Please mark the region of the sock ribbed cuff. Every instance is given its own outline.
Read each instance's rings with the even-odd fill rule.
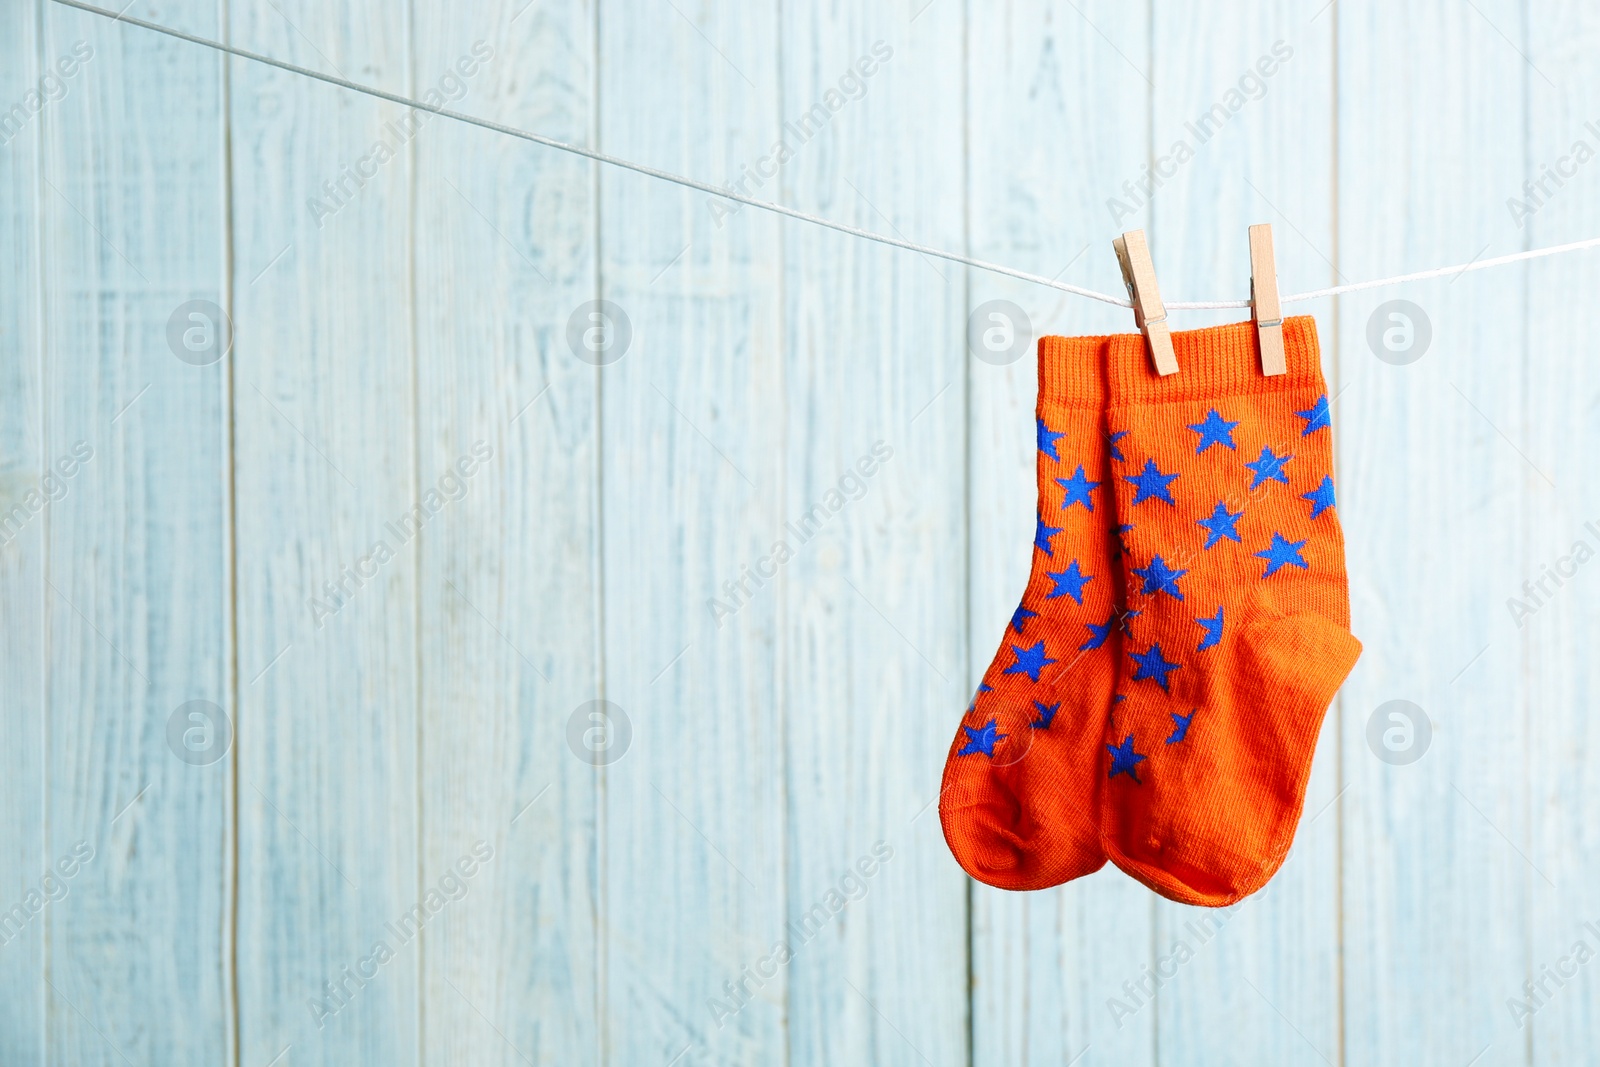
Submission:
[[[1226,395],[1268,394],[1310,386],[1323,387],[1319,348],[1314,319],[1308,315],[1284,319],[1283,332],[1287,373],[1267,378],[1262,372],[1254,322],[1243,322],[1171,334],[1180,371],[1164,378],[1156,373],[1141,334],[1116,335],[1098,340],[1105,343],[1106,379],[1111,402],[1118,405],[1203,399]]]
[[[1073,407],[1103,407],[1108,399],[1105,356],[1107,343],[1121,339],[1115,336],[1064,337],[1051,335],[1040,337],[1038,345],[1039,399]],[[1138,340],[1141,335],[1131,335]]]

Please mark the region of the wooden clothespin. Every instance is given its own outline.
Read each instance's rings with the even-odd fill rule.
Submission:
[[[1262,370],[1265,377],[1286,374],[1286,366],[1281,307],[1270,223],[1249,226],[1249,243],[1251,270],[1251,297],[1252,317],[1256,326]]]
[[[1145,337],[1158,374],[1164,376],[1177,373],[1179,369],[1174,350],[1166,310],[1161,298],[1152,261],[1143,230],[1133,230],[1125,233],[1113,242],[1135,315],[1137,325]]]

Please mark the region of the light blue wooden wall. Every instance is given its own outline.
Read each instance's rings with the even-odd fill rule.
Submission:
[[[1329,713],[1294,854],[1265,891],[1222,914],[1166,903],[1111,869],[1055,890],[1016,896],[969,882],[946,853],[933,804],[948,740],[1024,583],[1031,544],[1033,357],[996,367],[967,351],[968,314],[992,298],[1019,303],[1037,334],[1126,331],[1129,313],[744,209],[728,215],[681,189],[432,117],[381,166],[359,162],[403,109],[38,0],[7,0],[0,21],[0,514],[0,913],[0,1016],[0,1064],[325,1065],[388,1064],[1588,1064],[1600,1039],[1600,963],[1571,963],[1576,941],[1600,954],[1600,718],[1595,717],[1598,565],[1582,564],[1519,622],[1507,605],[1583,542],[1600,549],[1600,375],[1593,357],[1600,259],[1594,252],[1314,303],[1334,405],[1355,629],[1367,651]],[[1600,150],[1600,14],[1576,0],[1248,0],[1208,4],[541,0],[135,0],[129,13],[404,94],[444,86],[459,109],[712,181],[734,180],[877,45],[877,70],[757,193],[836,219],[1115,292],[1112,235],[1145,226],[1169,300],[1245,296],[1247,224],[1273,222],[1284,288],[1302,290],[1600,235],[1600,162],[1585,163],[1519,224],[1506,204],[1581,140]],[[168,320],[191,299],[228,310],[232,352],[204,366],[176,358]],[[1432,743],[1414,764],[1381,761],[1366,738],[1377,707],[1402,698],[1424,709]],[[781,568],[762,564],[775,541],[875,448],[888,459]],[[1367,341],[1373,312],[1393,298],[1422,308],[1432,344],[1412,365],[1380,361]],[[574,355],[568,323],[594,299],[622,308],[632,334],[622,358],[599,367]],[[167,724],[188,701],[210,701],[232,726],[213,763],[178,759]],[[1203,143],[1187,128],[1277,48],[1280,63]],[[627,718],[600,768],[580,758],[589,702],[605,699]],[[1181,137],[1195,153],[1147,196],[1136,187]],[[438,504],[416,535],[396,527],[418,501]]]

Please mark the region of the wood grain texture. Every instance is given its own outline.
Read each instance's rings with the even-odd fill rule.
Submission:
[[[1149,23],[1144,11],[1106,3],[1069,7],[1029,2],[1007,4],[1002,17],[970,8],[967,55],[971,239],[973,254],[1107,292],[1122,292],[1111,241],[1124,230],[1148,224],[1144,210],[1119,219],[1107,208],[1111,197],[1124,198],[1123,183],[1139,177],[1149,160]],[[1092,876],[1041,893],[1013,893],[972,885],[973,1060],[981,1064],[1155,1063],[1156,1014],[1147,1003],[1136,1009],[1122,985],[1139,981],[1152,961],[1152,896],[1110,866]],[[965,375],[969,388],[969,634],[966,692],[974,690],[995,652],[1028,578],[1036,508],[1034,408],[1037,376],[1034,342],[1039,335],[1126,332],[1133,328],[1131,312],[973,271],[967,278],[969,314],[992,300],[1007,299],[1022,309],[1032,327],[1015,362],[997,366],[968,352]],[[953,733],[964,702],[949,706],[941,727]],[[1108,1007],[1113,998],[1129,1006],[1129,1017]]]
[[[605,695],[632,718],[632,748],[604,771],[601,937],[603,1061],[614,1063],[772,1063],[783,1057],[789,971],[768,959],[785,930],[784,851],[785,762],[779,703],[777,641],[781,589],[746,578],[779,537],[783,437],[778,224],[749,210],[719,221],[705,197],[630,174],[601,172],[600,181],[600,294],[632,322],[632,346],[601,372]],[[731,178],[768,150],[777,112],[775,4],[603,5],[599,12],[599,125],[601,149],[683,173]],[[736,596],[724,584],[744,582]]]
[[[1585,458],[1596,454],[1600,377],[1591,358],[1600,318],[1593,296],[1600,278],[1600,261],[1588,256],[1565,263],[1550,261],[1529,268],[1526,356],[1519,369],[1527,384],[1521,417],[1526,451],[1555,485],[1524,469],[1524,487],[1529,499],[1525,580],[1544,587],[1507,589],[1498,633],[1520,644],[1526,660],[1528,855],[1553,885],[1528,866],[1522,871],[1531,903],[1526,974],[1512,977],[1496,1006],[1508,1042],[1521,1041],[1531,1064],[1577,1065],[1591,1059],[1600,1040],[1600,1008],[1592,957],[1579,966],[1578,941],[1600,954],[1600,904],[1593,889],[1600,879],[1600,827],[1588,813],[1594,788],[1590,763],[1600,751],[1600,726],[1592,712],[1600,678],[1593,654],[1600,628],[1594,605],[1600,548],[1600,479]],[[1529,248],[1567,240],[1571,234],[1600,232],[1594,159],[1575,169],[1577,141],[1600,152],[1600,77],[1591,58],[1600,38],[1600,13],[1587,4],[1530,4],[1526,50],[1533,66],[1523,71],[1530,99],[1525,177],[1545,183],[1519,237]],[[1570,175],[1559,184],[1543,178],[1555,168]],[[1527,190],[1508,192],[1528,204]],[[1521,603],[1513,622],[1512,599]]]
[[[46,912],[47,1063],[222,1062],[230,1054],[230,1000],[223,937],[229,900],[231,760],[191,766],[169,749],[168,717],[192,699],[229,713],[225,364],[191,365],[169,348],[168,321],[185,300],[224,301],[224,173],[221,69],[216,56],[53,6],[46,14],[42,54],[52,61],[79,48],[85,63],[46,116],[41,217],[49,245],[45,260],[43,465],[76,455],[81,460],[66,492],[43,517],[47,533],[44,859],[51,863],[81,848],[84,859],[66,897]],[[201,32],[217,32],[216,11],[199,2],[169,5],[164,16]]]
[[[782,618],[790,928],[810,924],[817,904],[842,894],[849,902],[800,948],[790,969],[789,1059],[798,1063],[959,1063],[965,1061],[967,959],[964,879],[950,861],[933,808],[948,742],[944,732],[964,703],[963,578],[964,419],[963,274],[948,264],[787,223],[782,233],[784,308],[783,381],[789,433],[782,499],[789,530],[805,530],[784,573]],[[931,6],[912,22],[898,5],[829,4],[783,11],[783,136],[796,153],[780,172],[784,200],[827,217],[952,248],[963,245],[963,13],[956,5]],[[792,133],[821,125],[808,140]]]
[[[596,932],[598,772],[568,748],[568,716],[598,694],[597,377],[568,347],[567,318],[596,291],[594,173],[589,163],[442,120],[430,123],[418,141],[416,272],[421,479],[461,498],[420,540],[421,688],[422,873],[430,884],[449,877],[480,840],[494,856],[463,884],[442,925],[424,932],[423,1060],[430,1063],[563,1065],[596,1062],[598,1048]],[[413,84],[460,96],[453,106],[505,122],[592,144],[595,10],[588,3],[560,1],[513,11],[498,3],[423,2],[416,8]],[[537,57],[538,76],[526,77],[530,57]]]
[[[39,92],[40,12],[36,4],[12,3],[0,10],[0,237],[0,497],[0,631],[8,636],[0,653],[0,813],[0,968],[0,1031],[7,1054],[26,1064],[43,1063],[46,1045],[45,918],[32,913],[46,907],[42,876],[47,872],[44,762],[47,725],[44,702],[46,522],[40,480],[47,461],[43,458],[43,281],[40,270],[43,240],[38,205],[45,94]]]
[[[1361,660],[1326,723],[1295,852],[1147,1004],[1128,994],[1203,912],[1164,903],[1113,869],[1047,892],[1011,895],[966,881],[944,847],[932,804],[950,735],[1025,582],[1034,498],[1034,337],[1131,330],[1128,312],[758,213],[36,0],[0,6],[0,868],[0,1065],[486,1064],[1586,1064],[1600,1033],[1592,960],[1568,977],[1578,940],[1600,954],[1592,667],[1600,544],[1593,253],[1287,307],[1317,315],[1334,406],[1339,491]],[[1244,296],[1248,223],[1272,222],[1285,292],[1576,240],[1600,232],[1599,161],[1543,179],[1580,139],[1600,151],[1599,21],[1576,0],[1307,4],[900,4],[438,0],[140,0],[130,13],[330,72],[769,197],[849,223],[1120,293],[1110,237],[1143,225],[1167,301]],[[236,727],[224,759],[195,766],[168,747],[168,718],[187,700],[214,702]],[[198,366],[171,349],[168,320],[195,298],[233,314],[230,357]],[[1367,739],[1372,714],[1393,698],[1423,707],[1432,741],[1416,763],[1389,763]],[[1020,359],[997,366],[966,350],[969,315],[1002,298],[1028,320]],[[1393,366],[1368,341],[1373,314],[1396,298],[1416,304],[1432,335],[1420,360]],[[580,755],[599,698],[621,708],[632,734],[618,760],[597,770]],[[1282,40],[1292,51],[1202,144],[1189,128]],[[53,869],[67,893],[11,932],[6,916]],[[81,41],[92,53],[33,107],[26,94]],[[627,349],[600,367],[574,350],[627,322]],[[1137,187],[1181,137],[1196,151],[1146,195]],[[1176,311],[1176,330],[1245,316]]]
[[[443,872],[423,868],[418,855],[418,523],[424,538],[455,516],[425,497],[417,462],[410,138],[396,132],[402,109],[249,63],[232,66],[236,366],[235,409],[239,616],[239,863],[238,938],[240,1059],[264,1064],[289,1046],[295,1064],[417,1063],[423,1015],[418,978],[423,948],[409,926],[393,930]],[[411,91],[405,14],[370,5],[238,0],[228,8],[230,35],[241,45],[400,91]],[[397,149],[385,163],[369,152],[382,139]]]
[[[1528,915],[1535,898],[1528,858],[1527,708],[1522,649],[1506,634],[1504,594],[1525,576],[1532,469],[1524,453],[1526,290],[1514,276],[1485,272],[1342,299],[1337,326],[1343,389],[1339,415],[1340,508],[1346,532],[1354,621],[1366,649],[1344,690],[1343,759],[1347,780],[1343,866],[1346,1057],[1351,1063],[1526,1063],[1526,1049],[1509,1023],[1503,1000],[1521,982],[1529,957]],[[1520,4],[1506,3],[1339,6],[1340,34],[1369,44],[1340,50],[1339,269],[1355,279],[1516,250],[1522,239],[1501,213],[1505,197],[1522,184],[1527,92]],[[1431,324],[1431,346],[1417,361],[1398,367],[1378,359],[1367,341],[1371,316],[1393,297],[1412,301]],[[1395,698],[1414,701],[1432,723],[1431,745],[1416,763],[1390,765],[1368,744],[1369,717]]]

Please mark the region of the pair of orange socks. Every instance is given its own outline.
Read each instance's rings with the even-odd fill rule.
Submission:
[[[1008,890],[1046,888],[1099,869],[1107,859],[1158,893],[1184,903],[1221,907],[1259,889],[1280,866],[1293,840],[1324,712],[1361,651],[1351,633],[1342,539],[1335,508],[1329,408],[1313,319],[1301,316],[1283,323],[1288,374],[1263,377],[1250,322],[1172,335],[1181,372],[1158,378],[1140,335],[1040,339],[1037,414],[1038,516],[1027,589],[950,749],[939,806],[946,839],[959,864],[976,879]]]

